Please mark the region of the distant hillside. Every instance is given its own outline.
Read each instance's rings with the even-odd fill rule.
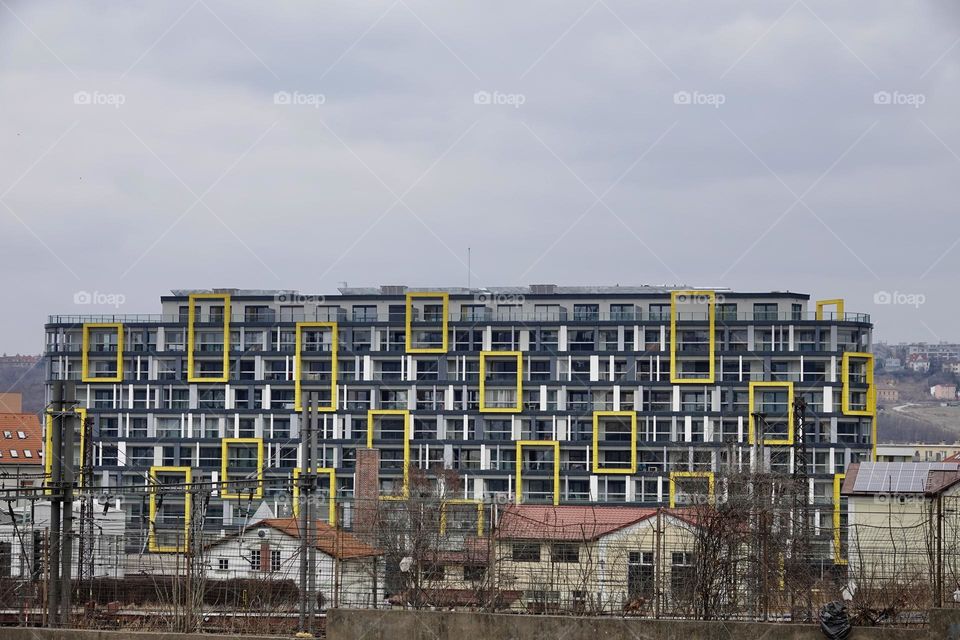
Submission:
[[[0,361],[0,392],[18,392],[22,394],[23,412],[28,413],[41,413],[44,408],[44,372],[43,361],[36,356],[1,356]]]

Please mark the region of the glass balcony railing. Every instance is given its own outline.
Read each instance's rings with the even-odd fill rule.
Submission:
[[[670,313],[638,311],[631,314],[603,312],[579,316],[533,312],[514,312],[500,316],[491,309],[489,315],[454,311],[448,314],[448,321],[455,323],[510,323],[589,324],[603,322],[670,322]],[[406,319],[385,312],[365,311],[361,313],[350,313],[348,309],[341,309],[335,312],[323,308],[315,313],[285,314],[278,317],[273,314],[231,314],[231,324],[260,323],[264,322],[293,325],[298,322],[389,323],[402,325]],[[132,324],[187,324],[186,316],[178,314],[111,314],[89,315],[49,315],[49,324],[79,324],[97,322]],[[817,322],[816,312],[793,313],[789,311],[756,313],[748,311],[735,313],[717,313],[716,322]],[[823,322],[843,322],[870,323],[870,314],[849,312],[843,314],[824,312]],[[681,322],[705,322],[709,319],[706,311],[688,312],[677,312],[677,320]],[[204,314],[197,317],[197,323],[223,323],[223,316]],[[438,324],[443,318],[432,315],[430,320],[422,318],[413,319],[413,324]]]

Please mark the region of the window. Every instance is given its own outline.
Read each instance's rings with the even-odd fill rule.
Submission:
[[[377,318],[377,307],[374,305],[355,305],[352,310],[354,322],[374,322]]]
[[[575,563],[579,562],[579,546],[575,543],[554,543],[551,547],[551,560],[556,563]]]
[[[670,312],[671,304],[650,304],[649,316],[651,320],[669,320],[670,316]]]
[[[635,309],[637,308],[632,304],[610,304],[611,312],[611,320],[632,320],[636,318]]]
[[[218,558],[218,566],[219,570],[226,571],[229,569],[229,558]]]
[[[803,320],[803,305],[798,303],[793,303],[791,306],[791,320]]]
[[[444,569],[443,565],[437,564],[432,564],[423,567],[421,573],[423,580],[430,581],[442,581],[444,578]]]
[[[261,571],[261,564],[260,549],[255,549],[250,551],[250,557],[249,559],[251,570],[256,571]]]
[[[737,320],[737,307],[736,303],[721,303],[716,305],[716,319],[723,321],[733,321]]]
[[[628,594],[629,598],[644,597],[652,596],[654,591],[654,579],[653,552],[629,552],[628,579]]]
[[[573,319],[576,321],[591,321],[599,319],[599,304],[574,304]]]
[[[775,303],[757,303],[753,305],[754,311],[754,321],[769,320],[778,320],[778,305]]]
[[[279,550],[271,550],[270,561],[270,570],[273,572],[280,572],[282,564],[281,551]]]
[[[466,564],[463,569],[465,581],[469,581],[478,582],[484,580],[486,575],[486,569],[485,565],[479,564],[476,565]]]
[[[514,543],[512,549],[512,559],[516,562],[540,562],[540,543]]]

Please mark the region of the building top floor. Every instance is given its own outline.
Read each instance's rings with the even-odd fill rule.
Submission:
[[[377,287],[342,287],[336,295],[306,294],[292,290],[205,289],[175,290],[161,298],[161,314],[81,315],[52,315],[48,321],[52,324],[73,324],[85,322],[162,323],[182,324],[188,321],[192,312],[199,322],[229,321],[266,324],[315,321],[369,323],[406,322],[431,322],[446,320],[457,322],[497,321],[508,322],[581,322],[706,321],[711,317],[726,322],[846,322],[870,324],[869,314],[844,312],[842,299],[811,303],[809,294],[789,292],[740,292],[719,288],[697,288],[682,286],[577,286],[533,285],[522,287],[476,288],[420,288],[393,285]]]

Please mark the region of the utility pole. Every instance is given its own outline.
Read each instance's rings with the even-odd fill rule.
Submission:
[[[61,526],[62,466],[62,452],[63,417],[68,389],[63,381],[54,381],[52,393],[50,433],[51,450],[45,453],[51,459],[51,473],[47,481],[50,497],[49,536],[47,573],[49,577],[47,583],[47,618],[49,626],[54,627],[59,626],[60,616],[59,612],[60,590]]]
[[[80,515],[78,549],[78,583],[82,593],[82,586],[86,583],[88,600],[93,600],[93,587],[95,576],[95,538],[94,530],[95,526],[93,486],[93,473],[92,420],[88,418],[81,422],[81,440],[84,444],[79,472],[79,487],[87,490],[82,497],[80,509]]]
[[[61,595],[60,599],[61,613],[61,626],[69,628],[72,603],[72,584],[73,532],[73,508],[76,474],[74,456],[75,434],[74,421],[79,418],[72,414],[68,416],[65,415],[62,423],[65,427],[62,438],[63,455],[62,474],[63,499],[62,504],[63,514],[61,520],[63,530],[61,534]]]
[[[299,625],[300,631],[312,634],[316,611],[316,515],[315,501],[317,445],[316,438],[318,414],[317,408],[318,402],[317,393],[309,393],[303,405],[300,422],[301,454],[301,472],[298,479],[299,485],[299,499],[298,503],[300,539],[300,580]]]

